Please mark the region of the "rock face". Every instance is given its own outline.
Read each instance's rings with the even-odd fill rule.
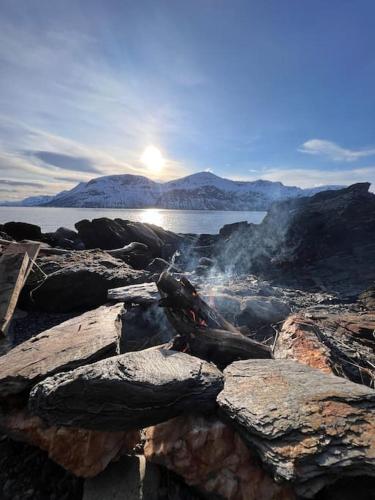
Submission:
[[[147,272],[134,270],[123,262],[102,251],[82,251],[73,252],[63,255],[53,255],[38,258],[38,264],[47,276],[31,293],[32,301],[38,309],[49,312],[67,312],[91,308],[104,304],[107,300],[107,293],[109,289],[146,281],[148,276]]]
[[[366,387],[320,371],[289,360],[275,360],[271,361],[254,360],[235,362],[225,370],[225,386],[218,398],[219,405],[224,415],[233,422],[251,446],[255,446],[262,460],[272,471],[276,478],[293,481],[298,494],[310,498],[323,487],[343,475],[375,475],[375,391]]]
[[[3,225],[3,231],[13,238],[18,241],[23,240],[42,240],[42,235],[41,228],[37,225],[21,222],[8,222]]]
[[[276,484],[270,476],[262,469],[256,456],[245,444],[237,433],[231,428],[214,417],[192,416],[182,416],[146,429],[144,452],[146,459],[163,465],[180,475],[187,484],[195,487],[203,493],[216,495],[227,500],[290,500],[295,498],[291,488]]]
[[[97,430],[126,430],[155,424],[184,412],[205,411],[214,408],[216,396],[222,387],[222,374],[211,364],[183,353],[158,348],[116,356],[66,373],[55,375],[38,384],[31,392],[29,403],[31,410],[51,425],[71,426]]]
[[[242,226],[231,234],[222,245],[221,260],[223,266],[245,272],[261,272],[266,275],[280,274],[295,278],[299,270],[303,269],[304,276],[298,275],[299,285],[303,282],[317,285],[316,280],[333,289],[348,294],[356,295],[375,280],[375,194],[368,192],[369,183],[354,184],[346,189],[322,192],[311,197],[288,200],[274,204],[260,225],[250,224],[247,228]]]
[[[84,364],[90,363],[106,357],[118,354],[121,330],[120,315],[123,311],[121,303],[110,307],[104,306],[69,320],[42,333],[19,345],[0,358],[0,396],[2,397],[22,392],[44,378],[55,373],[72,369]]]
[[[48,456],[54,461],[78,477],[94,477],[105,469],[107,465],[121,453],[130,452],[140,440],[139,432],[135,431],[125,432],[108,432],[92,431],[75,428],[67,428],[52,426],[46,426],[39,417],[29,415],[27,411],[15,411],[0,421],[0,428],[13,438],[26,442],[48,452]]]
[[[154,257],[165,257],[174,252],[182,241],[181,237],[169,231],[167,231],[155,225],[119,219],[98,218],[91,221],[85,220],[79,221],[75,226],[81,239],[87,248],[117,249],[134,242],[139,242],[147,245]]]
[[[289,317],[278,336],[274,351],[274,358],[279,359],[291,359],[325,372],[343,376],[357,383],[362,383],[373,387],[375,379],[375,339],[373,333],[375,329],[375,315],[370,313],[349,313],[343,314],[301,313]]]

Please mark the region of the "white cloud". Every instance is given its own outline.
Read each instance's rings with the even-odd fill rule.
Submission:
[[[317,139],[311,139],[302,144],[298,150],[300,152],[312,155],[322,156],[331,160],[350,162],[359,160],[359,159],[375,155],[375,148],[356,150],[344,148],[333,142],[327,140]]]
[[[372,183],[372,191],[375,187],[375,166],[370,166],[366,167],[356,168],[347,171],[341,170],[304,169],[300,168],[266,168],[256,174],[252,172],[245,180],[256,180],[260,178],[266,180],[275,181],[279,181],[286,185],[293,186],[298,186],[304,188],[321,186],[322,185],[349,185],[360,182],[368,182]]]

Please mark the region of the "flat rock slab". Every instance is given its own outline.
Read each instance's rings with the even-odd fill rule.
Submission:
[[[275,478],[294,481],[297,493],[304,497],[311,498],[319,489],[343,475],[375,475],[375,391],[369,388],[320,371],[289,360],[247,360],[233,363],[225,371],[225,386],[218,398],[218,403],[224,415],[232,421],[249,444],[257,449],[263,462],[273,471]]]
[[[121,301],[126,303],[143,304],[149,304],[156,303],[160,299],[160,295],[155,282],[151,282],[149,283],[144,283],[126,286],[108,290],[107,296],[109,300],[114,301]]]
[[[214,408],[216,397],[223,385],[223,377],[220,371],[211,364],[186,354],[169,350],[152,348],[147,350],[119,355],[66,373],[58,374],[43,381],[32,390],[29,401],[30,410],[52,425],[56,424],[97,430],[117,430],[138,429],[161,422],[184,412],[204,411]]]
[[[122,303],[111,306],[103,306],[73,318],[45,331],[16,347],[0,358],[0,396],[2,397],[22,392],[41,380],[57,372],[66,371],[98,360],[106,357],[118,354],[121,331],[121,323],[120,316],[123,312]]]

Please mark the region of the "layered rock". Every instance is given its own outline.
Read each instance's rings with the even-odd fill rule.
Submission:
[[[25,409],[12,412],[0,420],[0,428],[14,439],[23,441],[46,451],[51,459],[78,477],[94,477],[106,468],[109,463],[121,453],[130,452],[140,440],[139,432],[135,431],[121,432],[104,432],[72,428],[48,426],[37,416],[31,416]]]
[[[214,494],[228,500],[289,500],[295,498],[291,488],[277,484],[273,480],[261,466],[258,459],[233,429],[215,417],[193,416],[181,416],[145,430],[145,439],[144,454],[146,459],[165,466],[182,477],[187,484],[195,487],[206,494]]]
[[[347,378],[358,383],[363,383],[373,387],[375,379],[375,338],[373,333],[375,329],[375,315],[370,313],[355,313],[331,314],[322,312],[316,313],[301,313],[290,316],[284,324],[278,336],[274,351],[274,357],[278,359],[291,359],[328,373],[333,373]]]
[[[375,475],[375,391],[366,387],[289,360],[251,360],[232,363],[225,371],[225,386],[218,398],[218,403],[225,417],[233,423],[250,445],[255,447],[266,467],[273,471],[275,478],[293,481],[298,494],[310,498],[325,485],[344,475]]]
[[[50,329],[45,331],[12,349],[5,355],[0,358],[0,393],[1,397],[20,393],[46,377],[55,373],[72,369],[85,364],[118,354],[121,331],[120,315],[123,311],[122,303],[112,306],[104,306],[64,322]]]
[[[30,395],[29,406],[33,413],[39,416],[50,425],[63,425],[98,430],[124,430],[143,427],[155,424],[184,412],[206,411],[214,408],[216,397],[223,385],[222,374],[211,364],[183,353],[162,349],[149,349],[144,351],[129,353],[111,358],[68,372],[49,377],[34,387]]]
[[[38,258],[38,264],[47,277],[43,277],[39,286],[32,282],[28,283],[28,287],[32,288],[31,297],[34,304],[38,309],[49,312],[66,312],[91,308],[103,304],[107,301],[107,290],[144,281],[149,277],[147,272],[132,269],[130,266],[106,253],[101,251],[81,251],[79,252],[69,252],[62,255],[51,255]]]

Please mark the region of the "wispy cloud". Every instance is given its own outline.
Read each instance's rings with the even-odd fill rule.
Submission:
[[[260,178],[272,181],[280,181],[287,185],[296,185],[304,188],[321,186],[322,185],[349,185],[360,182],[368,182],[372,183],[372,191],[375,187],[375,166],[369,166],[367,167],[355,168],[347,171],[339,170],[332,170],[280,167],[282,168],[263,168],[261,172],[253,173],[253,171],[249,171],[249,176],[246,177],[246,180],[256,180]]]
[[[312,155],[321,156],[334,161],[339,161],[350,162],[357,161],[362,158],[370,157],[375,155],[375,148],[362,149],[358,150],[345,148],[331,141],[319,139],[311,139],[302,144],[298,149],[298,151],[304,153]]]
[[[64,154],[48,151],[28,151],[27,153],[39,159],[43,162],[63,169],[84,172],[98,173],[99,172],[98,168],[93,165],[92,161],[88,158]]]
[[[14,187],[29,187],[40,188],[44,188],[44,184],[37,183],[33,182],[27,182],[10,180],[4,179],[0,179],[0,185],[2,185]]]

